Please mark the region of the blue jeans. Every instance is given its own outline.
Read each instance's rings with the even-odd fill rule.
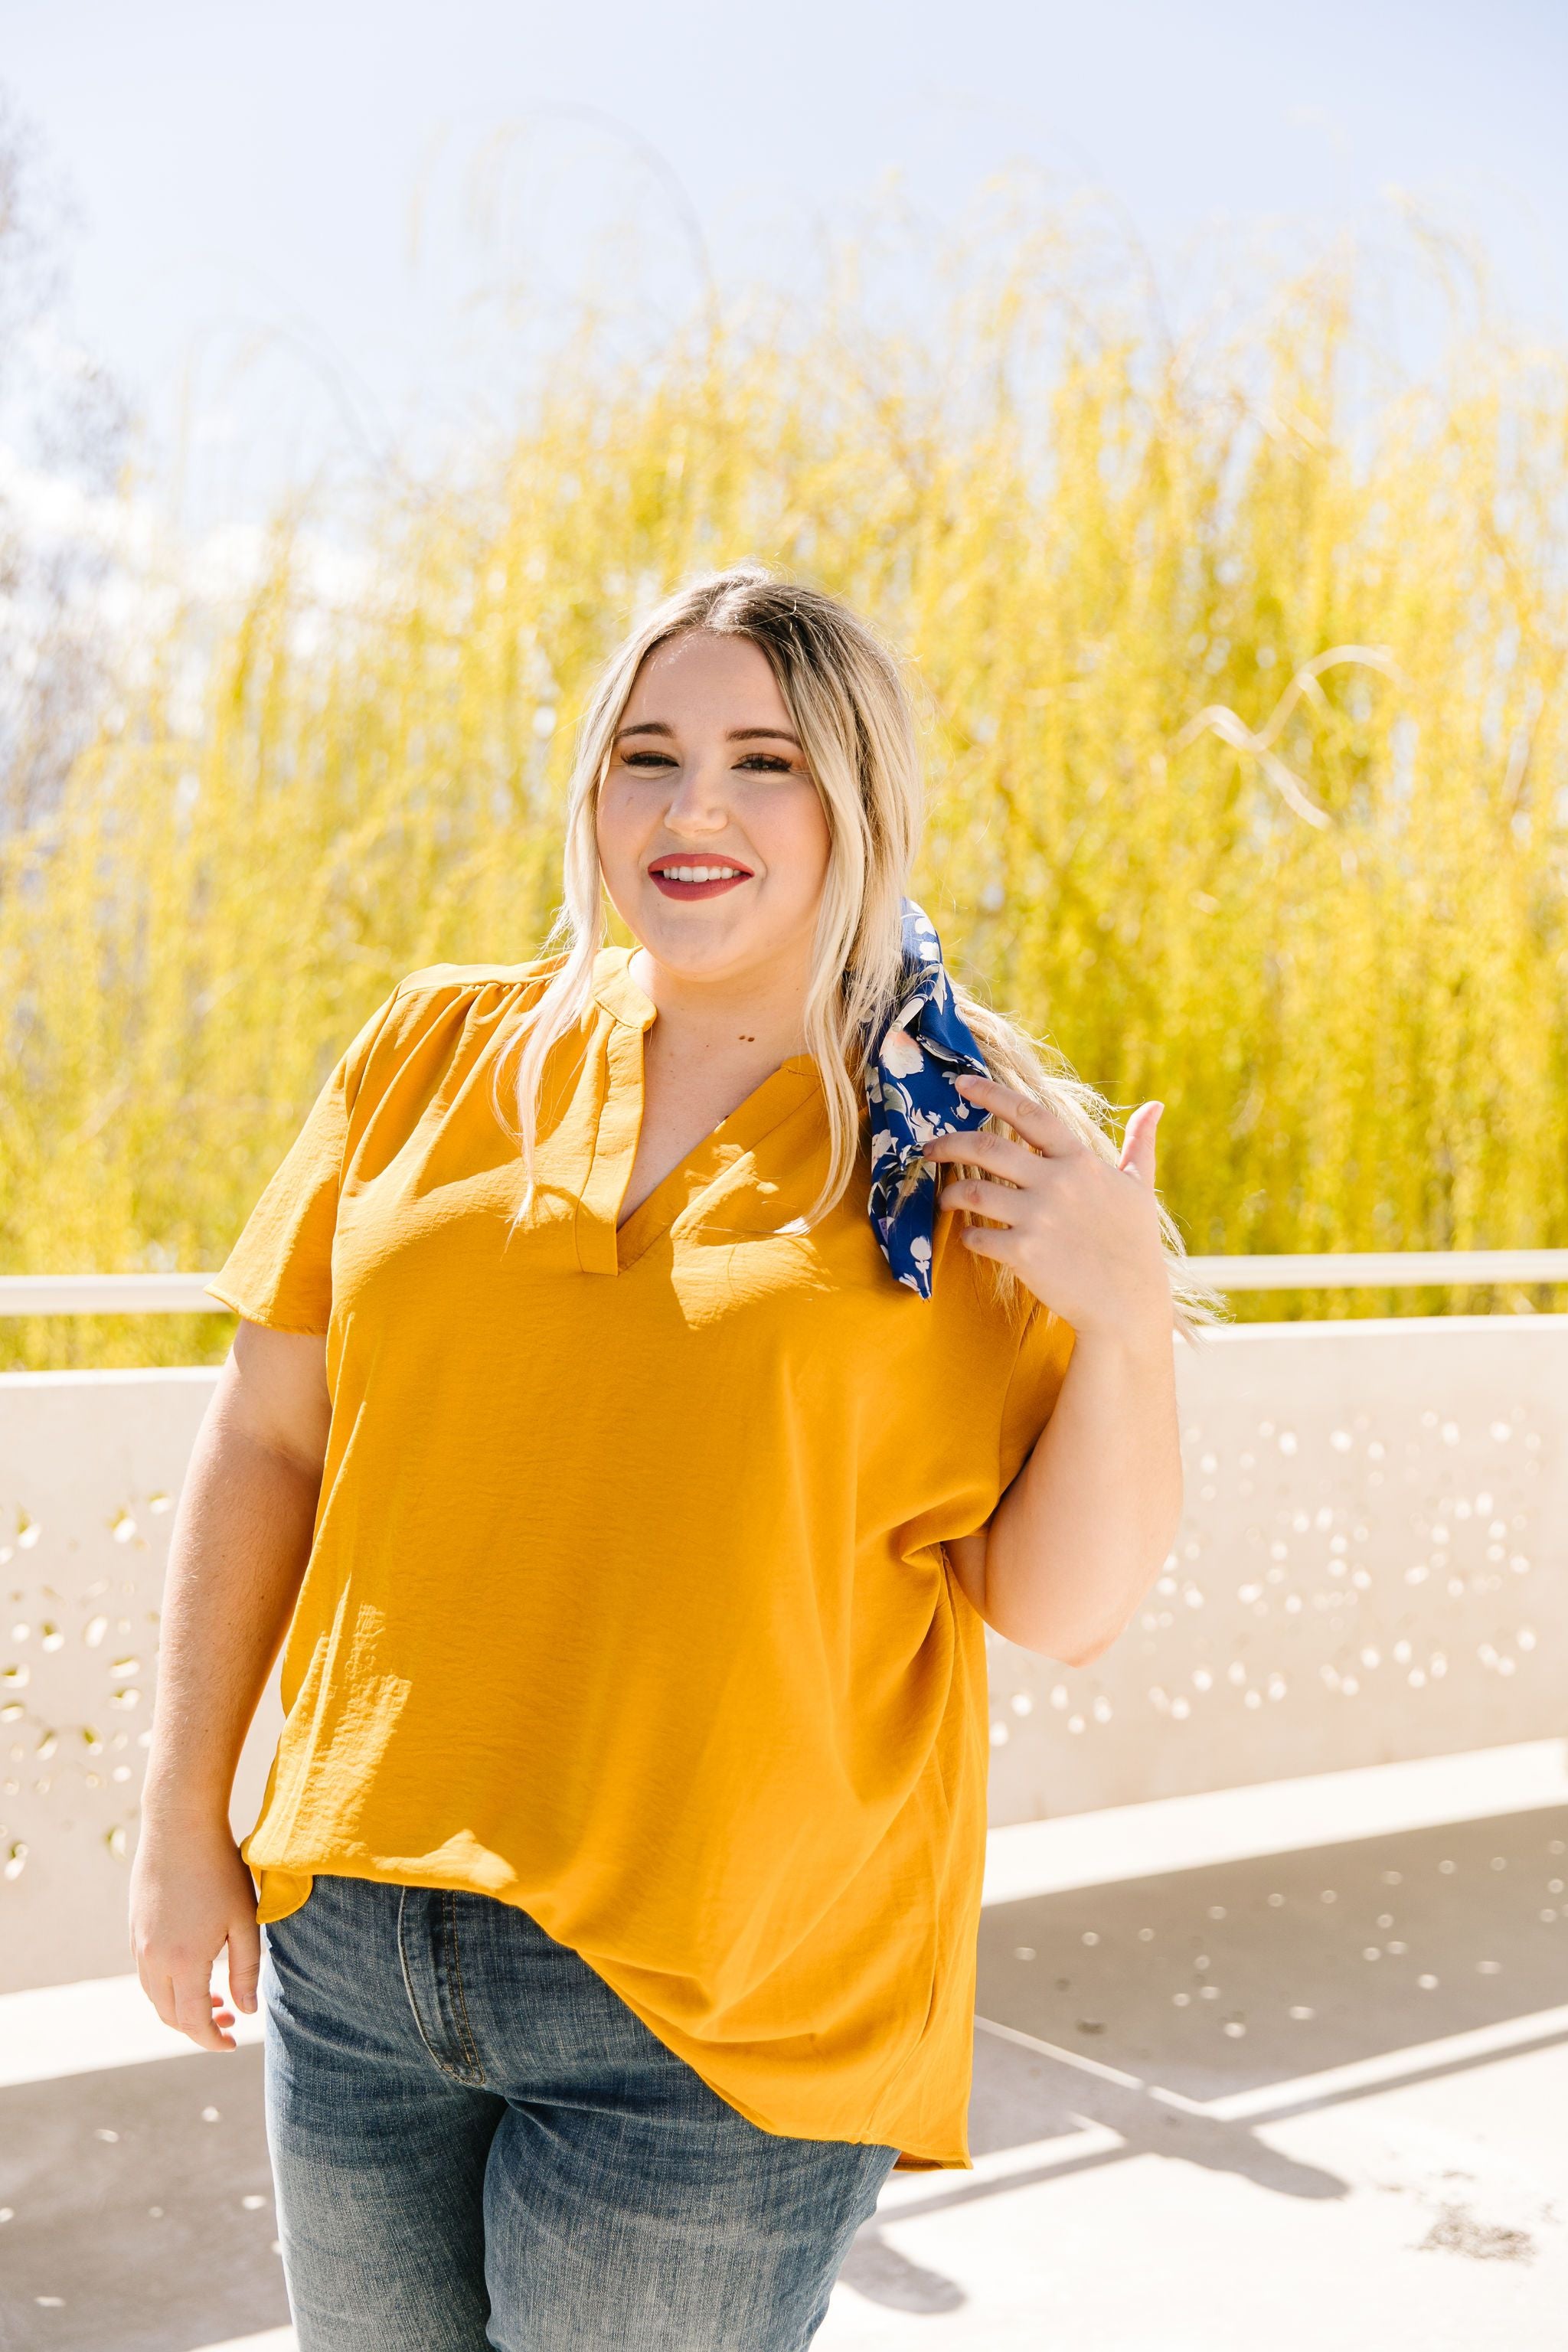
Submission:
[[[267,1928],[264,1972],[268,2126],[288,2284],[302,2352],[797,2352],[819,2328],[840,2263],[896,2159],[892,2147],[776,2137],[744,2119],[661,2042],[577,1955],[552,1939],[523,1912],[485,1896],[321,1876],[302,1909]]]

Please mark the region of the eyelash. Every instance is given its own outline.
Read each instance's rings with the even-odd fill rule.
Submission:
[[[738,768],[762,773],[784,774],[792,772],[792,762],[779,755],[754,752],[744,756],[736,764]],[[672,769],[679,763],[669,755],[649,751],[633,751],[623,754],[623,764],[630,768],[641,767],[649,772]]]

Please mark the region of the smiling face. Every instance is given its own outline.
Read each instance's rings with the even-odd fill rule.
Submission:
[[[605,887],[616,908],[647,952],[673,977],[697,983],[796,979],[804,991],[831,845],[827,818],[770,663],[748,638],[693,629],[658,646],[641,667],[621,719],[597,804],[596,835]]]

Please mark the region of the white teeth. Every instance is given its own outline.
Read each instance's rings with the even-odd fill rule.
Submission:
[[[689,884],[730,879],[737,877],[740,869],[730,866],[665,866],[660,869],[666,878]]]

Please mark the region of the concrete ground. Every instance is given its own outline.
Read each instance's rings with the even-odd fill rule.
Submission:
[[[988,1904],[982,1934],[972,2173],[897,2177],[852,2252],[818,2344],[823,2351],[1257,2352],[1421,2347],[1423,2352],[1563,2352],[1568,2336],[1568,1805],[1554,1803],[1036,1893]],[[146,2032],[116,1987],[71,2011],[71,2054],[58,2054],[58,1996],[12,1996],[0,2020],[0,2345],[8,2352],[282,2352],[290,2346],[260,2116],[259,2051],[148,2058]]]

